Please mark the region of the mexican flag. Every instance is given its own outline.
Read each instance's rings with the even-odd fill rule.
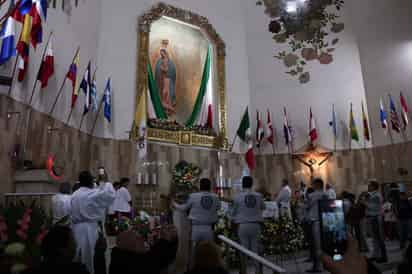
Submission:
[[[247,163],[250,170],[253,170],[255,166],[255,161],[253,149],[252,134],[249,117],[248,108],[246,108],[246,110],[244,114],[238,129],[237,131],[237,135],[243,142],[247,144],[247,151],[245,157],[246,163]]]
[[[350,106],[350,116],[349,127],[351,138],[352,140],[359,141],[359,137],[355,121],[353,112],[352,103]]]

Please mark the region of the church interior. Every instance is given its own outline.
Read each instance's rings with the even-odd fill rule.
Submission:
[[[63,183],[78,184],[81,171],[88,171],[95,177],[105,174],[105,182],[115,183],[127,177],[131,206],[136,215],[162,216],[170,211],[174,200],[187,201],[187,197],[198,191],[201,177],[211,180],[211,191],[222,201],[229,205],[242,190],[242,180],[245,176],[253,178],[253,189],[269,201],[276,200],[288,180],[293,198],[319,178],[336,192],[338,199],[346,199],[342,193],[350,193],[356,196],[369,191],[371,181],[377,182],[384,198],[395,187],[412,198],[412,155],[412,128],[409,124],[412,88],[412,2],[401,0],[236,0],[214,1],[186,0],[121,0],[2,0],[0,4],[1,27],[0,80],[0,173],[0,224],[12,215],[5,214],[9,207],[37,205],[47,216],[53,213],[52,196],[60,191]],[[179,246],[173,273],[185,273],[190,260],[190,219],[173,209],[172,218],[179,234]],[[274,264],[288,269],[288,273],[301,273],[292,262],[297,256],[283,257],[276,253]],[[378,266],[380,273],[394,273],[395,266]],[[0,247],[9,243],[0,227]],[[404,255],[397,250],[394,255],[399,263]],[[115,237],[107,237],[109,247],[116,242]],[[408,232],[412,237],[412,220]]]

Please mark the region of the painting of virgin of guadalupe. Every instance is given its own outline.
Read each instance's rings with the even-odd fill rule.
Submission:
[[[149,44],[149,58],[151,67],[153,74],[153,80],[156,86],[160,101],[159,103],[163,109],[167,120],[171,122],[175,122],[180,125],[185,125],[192,113],[195,105],[196,99],[199,93],[203,72],[210,43],[206,36],[201,32],[199,28],[167,17],[162,17],[151,24]],[[161,118],[159,117],[154,117],[149,113],[149,118]]]
[[[166,49],[162,48],[160,51],[160,57],[157,61],[155,67],[155,79],[160,95],[162,105],[165,111],[168,116],[174,115],[176,111],[175,109],[176,105],[176,67],[174,63],[170,58],[168,53]]]

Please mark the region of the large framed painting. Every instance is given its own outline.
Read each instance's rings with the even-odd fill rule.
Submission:
[[[151,141],[212,148],[224,150],[228,149],[227,130],[227,120],[225,78],[225,45],[220,37],[205,17],[166,4],[160,3],[139,18],[138,38],[137,97],[137,102],[144,97],[146,101],[147,131],[147,139]],[[133,129],[131,137],[138,138],[138,129]],[[139,121],[135,121],[136,126]],[[140,110],[136,109],[136,113]]]

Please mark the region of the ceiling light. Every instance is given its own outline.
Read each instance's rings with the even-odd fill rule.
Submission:
[[[296,13],[297,11],[297,3],[294,1],[288,1],[286,4],[286,12],[289,13]]]

